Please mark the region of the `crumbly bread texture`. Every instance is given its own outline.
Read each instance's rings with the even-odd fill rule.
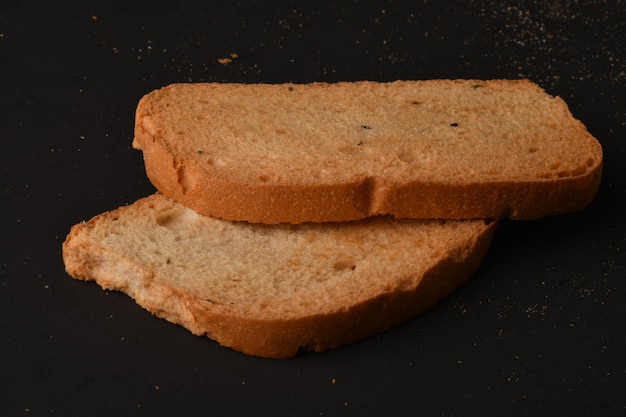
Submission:
[[[302,350],[322,351],[335,348],[384,330],[429,308],[473,275],[487,250],[497,222],[481,221],[395,220],[387,216],[377,216],[355,222],[265,225],[230,221],[204,216],[158,193],[74,226],[63,245],[63,256],[67,272],[75,278],[95,281],[105,289],[123,291],[152,313],[187,328],[196,335],[206,335],[223,345],[251,355],[279,358],[290,357]]]
[[[391,214],[399,218],[500,218],[529,219],[581,209],[592,201],[599,185],[602,165],[602,146],[570,112],[562,99],[551,96],[528,80],[435,80],[425,81],[315,83],[311,84],[174,84],[144,96],[137,107],[134,146],[143,151],[148,176],[159,191],[201,213],[222,218],[263,223],[354,220],[377,214]]]

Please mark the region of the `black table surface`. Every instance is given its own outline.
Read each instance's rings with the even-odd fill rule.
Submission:
[[[350,1],[210,1],[206,2],[100,1],[65,3],[7,0],[0,3],[1,168],[0,335],[0,415],[119,415],[269,415],[273,416],[394,415],[449,416],[526,415],[611,416],[626,415],[626,2],[622,1]],[[580,212],[525,222],[504,221],[483,264],[470,281],[430,311],[388,331],[335,351],[280,360],[247,357],[150,315],[127,296],[70,278],[64,271],[60,248],[71,225],[154,192],[146,177],[140,152],[131,148],[135,107],[142,94],[174,82],[291,82],[417,79],[434,78],[530,78],[551,94],[561,96],[602,145],[605,153],[603,180],[595,202]]]

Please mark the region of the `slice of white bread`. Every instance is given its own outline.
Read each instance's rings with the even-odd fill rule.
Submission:
[[[229,219],[264,223],[346,221],[378,214],[391,214],[399,218],[502,218],[529,219],[581,209],[594,198],[600,181],[603,154],[600,144],[570,112],[564,100],[549,95],[529,80],[434,80],[418,81],[291,84],[175,84],[143,96],[137,107],[134,146],[143,151],[147,173],[156,188],[171,198],[203,214]]]
[[[74,226],[63,245],[63,257],[68,273],[77,279],[94,280],[105,289],[123,291],[153,314],[184,326],[196,335],[206,335],[223,345],[251,355],[279,358],[290,357],[302,350],[322,351],[335,348],[384,330],[429,308],[461,284],[474,273],[487,250],[497,223],[484,221],[395,220],[387,216],[377,216],[353,222],[267,225],[228,221],[204,216],[158,193]]]

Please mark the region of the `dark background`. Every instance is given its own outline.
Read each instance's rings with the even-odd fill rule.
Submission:
[[[311,2],[259,1],[158,2],[144,1],[67,3],[3,0],[0,4],[0,210],[0,415],[181,416],[219,415],[326,416],[342,415],[499,416],[609,416],[626,415],[626,159],[626,1],[353,1]],[[604,146],[605,166],[602,185],[594,203],[582,212],[529,222],[504,221],[484,262],[474,278],[432,310],[382,334],[329,353],[301,355],[290,360],[269,360],[244,356],[152,316],[123,294],[103,291],[96,284],[74,281],[64,271],[60,247],[71,225],[149,194],[154,190],[145,175],[141,153],[131,148],[135,106],[143,94],[173,82],[291,82],[452,78],[514,78],[527,77],[566,100],[574,114]],[[228,65],[217,60],[231,57]]]

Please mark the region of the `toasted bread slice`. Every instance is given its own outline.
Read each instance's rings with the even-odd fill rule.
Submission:
[[[67,272],[75,278],[95,281],[105,289],[123,291],[153,314],[184,326],[196,335],[206,335],[223,345],[251,355],[279,358],[290,357],[302,350],[322,351],[335,348],[384,330],[429,308],[461,284],[474,273],[487,250],[497,222],[481,221],[396,220],[380,216],[352,222],[266,225],[230,221],[204,216],[158,193],[74,226],[63,245],[63,256]]]
[[[592,201],[599,185],[602,165],[602,146],[570,112],[564,101],[546,94],[541,88],[527,80],[435,80],[431,81],[366,82],[263,85],[223,84],[175,84],[143,96],[137,108],[134,145],[143,151],[148,176],[157,189],[173,199],[205,215],[260,223],[346,221],[387,213],[399,218],[500,218],[529,219],[581,209]]]

